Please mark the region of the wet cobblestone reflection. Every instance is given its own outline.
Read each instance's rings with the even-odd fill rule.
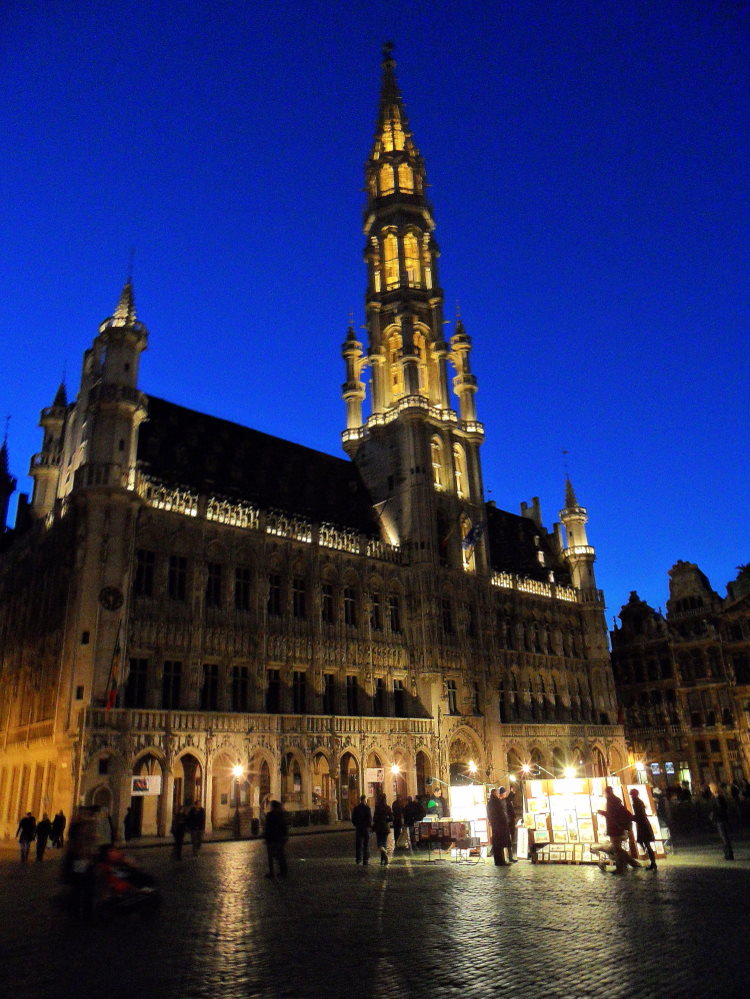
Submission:
[[[48,896],[56,890],[57,861],[24,867],[9,859],[0,860],[0,995],[21,999],[65,999],[92,995],[131,999],[267,999],[425,997],[632,997],[745,997],[750,983],[746,946],[746,917],[750,870],[750,849],[739,847],[737,864],[730,867],[713,851],[687,852],[666,862],[655,875],[641,871],[620,879],[603,875],[595,868],[516,865],[511,869],[398,859],[387,868],[354,866],[352,835],[333,834],[297,837],[289,844],[290,876],[286,881],[267,882],[262,842],[207,844],[202,855],[175,863],[164,848],[139,851],[136,857],[159,878],[165,895],[162,910],[156,918],[122,917],[105,926],[74,923],[51,907]]]

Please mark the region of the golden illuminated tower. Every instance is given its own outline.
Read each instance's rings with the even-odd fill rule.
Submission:
[[[347,428],[343,434],[344,449],[355,459],[382,513],[384,527],[392,540],[411,550],[413,560],[463,566],[471,570],[487,567],[483,527],[483,490],[479,451],[484,429],[476,420],[474,397],[477,382],[470,369],[471,341],[459,319],[449,344],[444,338],[443,295],[439,283],[432,208],[426,196],[426,167],[412,136],[396,77],[391,45],[384,46],[382,84],[375,138],[366,166],[365,255],[368,277],[366,304],[368,346],[365,354],[351,327],[342,350],[348,369],[342,395],[347,405]],[[363,419],[364,385],[360,376],[367,365],[371,368],[370,415]],[[458,401],[458,413],[452,403],[448,364],[456,371],[451,385]]]

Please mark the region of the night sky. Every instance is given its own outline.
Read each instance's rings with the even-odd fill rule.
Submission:
[[[457,303],[474,346],[478,417],[486,426],[483,463],[487,497],[509,511],[538,494],[548,527],[564,502],[565,460],[588,521],[610,620],[633,589],[656,607],[667,601],[668,570],[678,558],[697,562],[722,596],[738,565],[750,561],[750,420],[748,403],[750,6],[741,0],[406,2],[288,3],[10,0],[0,14],[2,252],[0,256],[0,414],[11,414],[8,443],[12,471],[26,492],[29,457],[40,448],[39,409],[50,404],[63,374],[75,394],[83,352],[117,302],[133,245],[137,313],[152,335],[140,369],[142,390],[342,457],[344,367],[339,352],[351,311],[358,327],[364,322],[363,166],[372,142],[379,88],[381,44],[391,38],[414,138],[426,161],[441,251],[440,279],[451,320]]]

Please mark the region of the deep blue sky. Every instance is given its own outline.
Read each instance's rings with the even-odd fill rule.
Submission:
[[[399,81],[432,187],[447,316],[458,302],[473,342],[479,417],[485,423],[484,474],[488,497],[509,510],[539,494],[546,524],[555,521],[564,496],[563,448],[580,502],[589,508],[589,533],[611,620],[632,589],[657,607],[667,600],[667,571],[678,558],[697,561],[721,595],[739,563],[750,561],[750,418],[748,408],[750,8],[738,0],[651,0],[291,3],[10,0],[0,15],[2,251],[0,255],[0,412],[12,414],[8,452],[22,490],[30,455],[39,449],[38,410],[50,403],[65,367],[69,390],[75,393],[83,351],[117,301],[132,244],[137,309],[152,334],[140,373],[143,390],[338,455],[344,419],[340,349],[350,311],[363,323],[363,168],[375,125],[382,41],[394,39]]]

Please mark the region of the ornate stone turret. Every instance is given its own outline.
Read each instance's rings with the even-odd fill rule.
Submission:
[[[43,430],[42,450],[32,457],[29,472],[34,481],[31,505],[31,515],[37,518],[45,517],[52,509],[57,495],[59,475],[61,465],[67,402],[66,386],[61,382],[51,406],[42,410],[39,424]]]
[[[565,501],[565,508],[560,511],[559,515],[567,536],[567,546],[562,552],[568,563],[574,586],[582,590],[594,590],[596,586],[593,566],[596,556],[595,549],[589,545],[585,526],[588,520],[587,510],[578,503],[570,478],[566,478]]]
[[[365,297],[368,345],[365,357],[351,329],[342,351],[347,368],[342,394],[347,406],[347,428],[342,434],[344,449],[355,459],[377,503],[388,504],[388,515],[399,539],[420,561],[439,562],[470,569],[486,567],[486,542],[483,536],[484,504],[479,448],[484,430],[476,420],[474,397],[477,386],[469,365],[471,342],[460,321],[449,346],[444,337],[443,294],[438,282],[438,247],[433,234],[435,226],[431,205],[426,196],[426,167],[414,140],[396,78],[391,44],[383,49],[381,92],[374,140],[365,168],[367,202],[364,218],[367,288]],[[365,394],[360,372],[368,364],[372,367],[371,413],[363,422],[362,407]],[[448,372],[449,360],[457,372],[452,386],[459,400],[460,414],[452,406]]]

